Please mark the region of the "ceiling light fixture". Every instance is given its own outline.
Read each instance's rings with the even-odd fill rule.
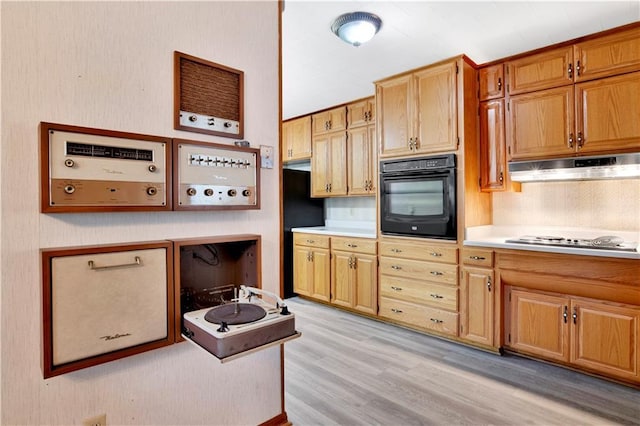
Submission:
[[[356,47],[372,39],[374,35],[378,32],[382,24],[381,18],[369,12],[352,12],[338,16],[334,21],[331,27],[332,32],[341,39],[346,42],[351,44]]]

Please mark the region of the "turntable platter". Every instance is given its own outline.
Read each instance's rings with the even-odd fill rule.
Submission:
[[[217,324],[224,322],[228,325],[234,325],[250,323],[261,319],[266,316],[266,310],[257,304],[249,303],[227,303],[229,304],[220,305],[213,308],[206,313],[204,317],[206,321]]]

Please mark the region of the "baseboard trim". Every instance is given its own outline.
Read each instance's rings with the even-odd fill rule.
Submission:
[[[290,426],[291,424],[288,420],[288,418],[286,412],[283,412],[278,415],[264,422],[257,426]]]

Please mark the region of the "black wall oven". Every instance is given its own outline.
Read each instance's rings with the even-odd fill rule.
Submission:
[[[456,158],[454,153],[436,156],[384,161],[380,162],[380,225],[382,234],[415,236],[429,238],[457,240],[456,199]]]

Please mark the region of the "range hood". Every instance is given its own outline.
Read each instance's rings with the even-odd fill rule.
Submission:
[[[580,157],[545,160],[509,162],[508,169],[512,181],[523,182],[577,180],[591,180],[614,179],[635,178],[640,177],[640,153],[632,153],[607,156]]]

